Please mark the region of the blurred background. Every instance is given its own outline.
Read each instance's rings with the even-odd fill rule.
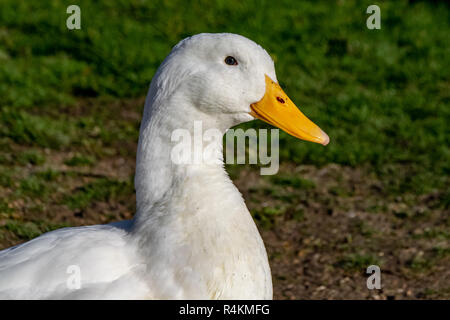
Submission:
[[[280,131],[280,172],[273,176],[260,176],[258,166],[235,165],[226,168],[242,193],[264,239],[270,257],[275,299],[450,299],[449,98],[450,94],[449,5],[444,1],[274,1],[186,1],[182,0],[152,1],[31,1],[1,0],[0,6],[0,249],[26,241],[48,231],[62,227],[104,223],[131,218],[135,210],[133,178],[139,126],[148,86],[156,69],[175,44],[185,37],[202,32],[232,32],[246,36],[263,46],[273,57],[281,85],[297,105],[331,137],[328,147],[299,141]],[[367,290],[365,269],[372,264],[381,266],[382,290]],[[381,8],[381,30],[370,30],[366,27],[367,7],[375,3]],[[66,7],[75,3],[81,7],[81,30],[68,30]],[[269,127],[258,120],[242,127]]]

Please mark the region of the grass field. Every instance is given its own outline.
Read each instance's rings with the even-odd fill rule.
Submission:
[[[332,138],[328,147],[299,141],[280,132],[281,169],[277,176],[260,177],[256,166],[229,166],[228,171],[244,196],[266,243],[273,273],[275,299],[318,298],[396,299],[415,298],[450,298],[450,191],[449,171],[450,69],[449,6],[443,1],[381,1],[381,30],[366,29],[366,9],[372,1],[194,1],[25,1],[3,0],[0,7],[0,249],[34,238],[44,232],[62,227],[111,222],[132,217],[135,211],[133,180],[138,129],[148,84],[160,63],[178,41],[190,35],[202,32],[233,32],[249,37],[267,49],[275,61],[278,79],[293,101]],[[365,268],[371,264],[381,265],[383,290],[366,289]],[[75,3],[81,7],[81,30],[66,29],[67,6]],[[267,127],[262,122],[250,122],[242,127]]]

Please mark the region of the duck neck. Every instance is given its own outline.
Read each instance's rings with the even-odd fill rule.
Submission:
[[[224,168],[223,155],[222,136],[230,124],[198,111],[194,108],[180,103],[167,105],[163,103],[152,106],[152,99],[147,99],[143,121],[141,125],[136,164],[135,186],[136,190],[137,212],[135,218],[135,226],[145,227],[147,221],[154,221],[155,215],[177,214],[177,210],[199,210],[198,206],[207,206],[225,196],[227,192],[233,197],[238,196],[242,202],[242,197],[229,178]],[[178,207],[170,207],[174,201],[183,205]],[[184,110],[189,110],[188,115]]]

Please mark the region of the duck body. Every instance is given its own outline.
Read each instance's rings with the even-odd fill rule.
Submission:
[[[199,34],[178,43],[158,69],[149,88],[141,124],[136,162],[135,186],[137,212],[132,220],[112,224],[62,229],[47,233],[26,243],[0,251],[0,298],[9,299],[272,299],[272,279],[267,255],[262,239],[241,195],[224,169],[222,138],[225,132],[235,125],[258,118],[275,125],[299,138],[324,144],[328,143],[329,137],[301,113],[278,85],[273,61],[265,50],[247,38],[232,34]],[[207,143],[206,148],[197,148],[197,132],[199,126]],[[189,147],[188,156],[179,149],[180,145]]]
[[[170,158],[175,142],[171,141],[171,133],[179,127],[193,133],[195,121],[200,120],[204,129],[215,128],[222,134],[233,125],[254,119],[247,112],[213,112],[214,102],[205,88],[209,86],[208,68],[214,68],[214,60],[210,66],[203,64],[211,48],[229,46],[229,42],[220,40],[222,36],[240,46],[258,50],[253,58],[261,60],[270,67],[273,62],[264,50],[244,37],[228,34],[221,35],[196,35],[189,41],[183,41],[175,47],[160,67],[151,83],[142,119],[137,157],[135,182],[137,198],[137,212],[133,220],[114,224],[62,229],[47,233],[26,243],[0,251],[0,298],[11,299],[272,299],[271,273],[264,244],[240,193],[230,180],[224,168],[221,137],[210,144],[209,162],[177,164]],[[75,289],[67,285],[72,274],[68,273],[69,265],[79,268],[80,288]],[[228,93],[223,83],[217,108],[223,108],[237,98]],[[247,98],[249,102],[259,100],[265,91],[262,85],[253,97]],[[204,45],[203,56],[194,56],[194,52],[201,52]],[[201,110],[193,105],[203,105]]]
[[[0,251],[0,298],[5,299],[272,299],[271,274],[264,245],[256,227],[240,195],[230,181],[223,180],[219,186],[217,177],[211,172],[207,176],[199,175],[181,183],[179,190],[185,191],[178,194],[171,194],[172,200],[152,206],[152,215],[145,225],[136,225],[137,219],[114,224],[60,229],[45,234],[21,245]],[[69,272],[70,265],[79,268],[81,286],[75,289],[67,284],[72,276]],[[208,202],[199,201],[196,192],[202,192],[202,197],[209,198]],[[194,187],[208,185],[210,192],[205,194],[203,189]],[[221,187],[222,194],[213,194],[215,189]],[[213,217],[219,212],[225,216],[218,218]],[[225,173],[216,172],[224,177]]]
[[[0,299],[136,299],[146,294],[147,289],[137,277],[139,265],[128,240],[128,233],[124,227],[112,225],[97,225],[83,227],[65,228],[46,233],[32,240],[20,245],[0,251]],[[71,285],[74,276],[79,276],[80,284]],[[134,290],[124,290],[126,287]]]

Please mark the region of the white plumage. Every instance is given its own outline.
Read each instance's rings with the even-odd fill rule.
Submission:
[[[170,139],[172,131],[178,128],[192,129],[193,121],[202,120],[203,129],[216,128],[224,132],[231,126],[254,119],[248,114],[250,104],[261,99],[264,94],[264,73],[276,78],[272,60],[262,48],[244,37],[230,34],[200,34],[184,40],[176,46],[160,67],[151,84],[141,125],[136,170],[137,213],[133,220],[113,224],[61,229],[47,233],[26,243],[0,251],[0,298],[11,299],[241,299],[272,299],[271,274],[263,242],[238,190],[234,186],[223,168],[221,140],[214,148],[218,164],[175,165],[169,157],[174,143]],[[78,289],[71,289],[68,283],[71,276],[67,268],[72,265],[79,266],[82,286]],[[231,55],[240,60],[239,72],[222,62],[224,58]]]
[[[62,229],[48,233],[21,245],[0,251],[0,298],[66,299],[272,299],[272,285],[270,269],[264,244],[240,193],[233,184],[223,167],[222,136],[231,126],[258,118],[276,125],[296,137],[324,144],[329,142],[328,136],[300,112],[277,84],[273,61],[264,49],[247,38],[232,34],[199,34],[178,43],[159,68],[150,85],[141,126],[137,155],[135,180],[137,211],[133,220],[106,225]],[[198,123],[204,132],[213,129],[220,134],[215,139],[209,140],[208,151],[194,148],[190,163],[179,163],[173,152],[179,143],[172,134],[179,129],[187,131],[193,144]],[[70,266],[74,266],[79,269],[80,288],[70,286]]]

